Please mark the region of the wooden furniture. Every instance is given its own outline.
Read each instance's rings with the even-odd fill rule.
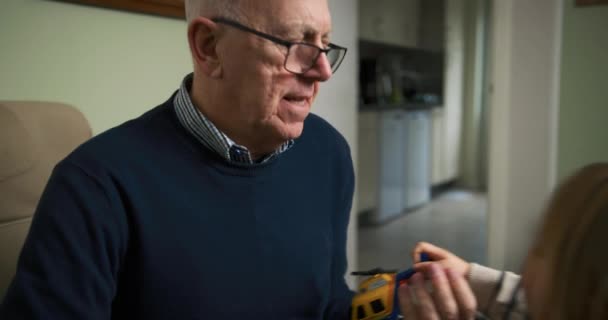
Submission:
[[[604,5],[608,4],[608,0],[576,0],[576,6],[582,6],[595,5],[599,5],[604,4]]]
[[[185,18],[184,4],[184,0],[60,0],[63,1],[91,5],[102,7],[119,9],[124,10],[158,15],[179,18]]]

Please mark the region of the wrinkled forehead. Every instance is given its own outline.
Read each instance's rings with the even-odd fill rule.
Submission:
[[[255,24],[269,32],[282,36],[307,38],[328,37],[331,30],[331,17],[328,6],[327,0],[267,0],[263,1],[253,0],[249,3],[256,8],[250,8],[252,15],[248,18]]]

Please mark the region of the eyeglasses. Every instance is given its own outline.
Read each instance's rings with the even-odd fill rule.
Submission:
[[[234,27],[243,31],[248,32],[283,46],[287,47],[288,51],[285,59],[284,66],[287,71],[296,74],[302,74],[313,68],[322,52],[326,55],[331,67],[332,73],[335,73],[346,55],[347,49],[343,47],[330,43],[326,49],[324,49],[312,44],[300,42],[290,42],[245,26],[235,21],[224,18],[214,18],[212,21]]]

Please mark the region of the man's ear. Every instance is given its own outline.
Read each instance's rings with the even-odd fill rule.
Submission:
[[[188,29],[188,39],[192,57],[196,68],[199,68],[206,76],[217,78],[221,76],[222,72],[222,68],[219,57],[217,52],[218,32],[217,24],[205,17],[198,17],[190,22]]]

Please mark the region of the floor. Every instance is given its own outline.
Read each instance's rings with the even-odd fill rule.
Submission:
[[[359,258],[358,265],[358,270],[366,270],[378,267],[386,269],[404,269],[410,266],[412,262],[410,252],[418,241],[427,241],[448,249],[466,260],[485,264],[486,256],[486,222],[487,200],[485,194],[458,190],[452,190],[438,196],[425,206],[403,214],[402,216],[380,226],[363,226],[359,228],[358,254]]]

